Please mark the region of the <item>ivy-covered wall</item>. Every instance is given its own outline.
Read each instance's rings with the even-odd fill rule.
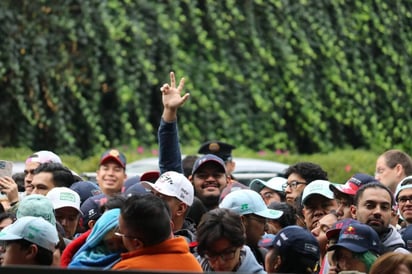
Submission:
[[[168,80],[168,72],[174,70],[177,76],[186,78],[186,91],[191,93],[191,99],[179,113],[181,143],[196,145],[208,139],[220,139],[253,149],[281,149],[302,153],[323,152],[345,147],[379,150],[395,147],[411,152],[412,120],[412,81],[411,77],[412,51],[412,0],[386,2],[388,1],[304,0],[181,1],[81,0],[51,1],[0,0],[0,89],[2,96],[0,103],[0,146],[28,146],[34,149],[52,149],[60,153],[69,153],[86,156],[99,152],[104,148],[124,144],[135,146],[155,144],[157,128],[162,109],[159,87]]]

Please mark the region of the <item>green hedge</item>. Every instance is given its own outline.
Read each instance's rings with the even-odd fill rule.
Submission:
[[[0,0],[0,31],[3,38],[0,44],[0,89],[3,95],[0,105],[1,121],[0,146],[27,146],[34,150],[46,148],[59,152],[86,157],[102,151],[104,147],[127,145],[131,147],[150,146],[156,143],[156,132],[161,111],[160,86],[168,80],[168,72],[172,70],[187,79],[186,89],[192,96],[179,115],[181,141],[186,145],[196,146],[207,139],[221,139],[254,150],[286,150],[295,153],[326,152],[343,148],[360,148],[380,151],[395,147],[410,152],[412,87],[411,82],[412,1],[358,1],[270,0],[220,1],[138,1],[124,0],[46,1]]]

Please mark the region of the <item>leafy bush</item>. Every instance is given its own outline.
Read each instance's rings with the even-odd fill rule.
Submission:
[[[312,0],[288,1],[115,1],[87,0],[83,1],[8,0],[0,2],[0,31],[4,38],[0,44],[0,87],[3,95],[0,105],[1,121],[0,146],[24,146],[36,150],[47,148],[62,154],[90,157],[109,147],[125,145],[132,147],[144,146],[149,147],[156,142],[156,131],[161,111],[159,87],[168,80],[168,72],[174,70],[178,77],[187,77],[187,90],[193,97],[180,112],[179,119],[182,144],[196,146],[208,139],[222,139],[255,151],[279,149],[306,154],[350,148],[371,150],[378,152],[395,147],[411,152],[412,122],[410,108],[412,101],[411,67],[412,61],[411,1],[399,1],[389,4],[385,1],[316,1]]]

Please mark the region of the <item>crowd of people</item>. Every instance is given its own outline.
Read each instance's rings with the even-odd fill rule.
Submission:
[[[284,177],[276,177],[267,181],[257,178],[246,185],[237,182],[232,173],[237,163],[231,154],[235,146],[220,141],[210,141],[201,145],[197,154],[182,158],[179,143],[177,116],[178,110],[190,98],[188,93],[183,94],[184,78],[177,85],[175,77],[171,72],[170,81],[161,87],[163,110],[158,131],[159,151],[159,170],[128,178],[126,172],[127,161],[124,153],[115,148],[109,149],[102,154],[97,169],[96,183],[86,181],[65,166],[58,155],[45,149],[26,157],[24,177],[0,177],[0,187],[4,196],[0,210],[0,262],[2,266],[25,265],[41,265],[74,269],[131,270],[167,272],[306,273],[333,274],[348,271],[373,274],[412,273],[412,159],[407,153],[395,149],[384,152],[376,161],[376,175],[356,173],[341,185],[328,181],[328,173],[319,165],[309,162],[298,162],[288,167]],[[18,178],[22,178],[24,187],[19,189]]]

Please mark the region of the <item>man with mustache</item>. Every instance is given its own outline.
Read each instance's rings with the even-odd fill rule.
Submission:
[[[211,154],[206,154],[196,160],[193,167],[192,174],[190,178],[193,184],[195,191],[195,195],[200,199],[207,210],[210,210],[218,207],[220,198],[222,191],[227,185],[230,180],[230,178],[226,171],[225,164],[222,159],[215,155]]]
[[[393,214],[395,203],[394,198],[390,189],[384,185],[378,182],[374,182],[363,185],[358,190],[354,198],[354,205],[351,206],[351,213],[353,218],[364,224],[371,226],[377,233],[386,252],[392,251],[402,253],[409,253],[409,251],[404,248],[405,246],[404,242],[394,226],[390,224]]]

